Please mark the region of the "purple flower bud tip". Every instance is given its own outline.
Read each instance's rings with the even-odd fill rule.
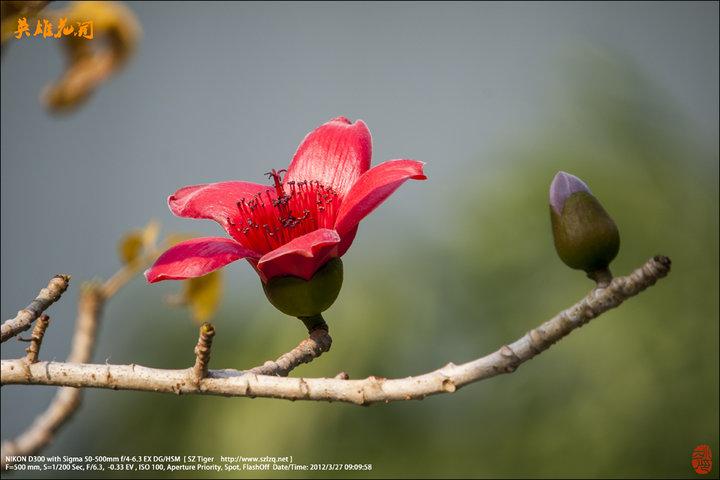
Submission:
[[[555,176],[551,184],[549,192],[549,202],[551,206],[559,216],[562,212],[564,204],[568,197],[574,193],[581,191],[592,193],[587,185],[579,178],[566,172],[560,171]]]

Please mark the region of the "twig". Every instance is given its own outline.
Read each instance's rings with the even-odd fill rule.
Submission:
[[[113,296],[139,272],[158,257],[166,246],[164,243],[151,249],[142,257],[122,268],[102,284],[90,283],[83,286],[78,302],[78,312],[71,350],[67,362],[81,364],[91,361],[97,336],[97,331],[102,309],[106,301]],[[7,466],[6,460],[8,456],[34,454],[51,441],[56,431],[65,424],[79,407],[82,399],[82,390],[68,386],[60,388],[46,411],[37,417],[31,426],[14,440],[3,442],[0,453],[0,469],[4,470]],[[59,275],[52,279],[47,288],[42,290],[37,299],[14,319],[3,323],[3,341],[5,341],[5,329],[8,324],[9,338],[28,328],[32,322],[29,315],[37,312],[37,316],[62,294],[68,286],[70,275]],[[37,353],[32,358],[29,351],[25,363],[36,363]],[[27,321],[27,326],[19,328],[14,325],[24,325]]]
[[[47,314],[42,314],[37,321],[33,330],[30,343],[26,350],[26,361],[31,364],[37,362],[40,349],[45,332],[49,324],[49,318]]]
[[[148,248],[144,255],[126,264],[103,283],[101,288],[103,296],[107,299],[112,297],[131,280],[151,264],[166,250],[174,243],[170,239],[166,239],[158,244]]]
[[[188,370],[162,370],[133,365],[108,365],[43,362],[36,363],[24,368],[21,360],[2,360],[0,375],[2,384],[36,384],[162,392],[182,394],[188,393],[246,397],[266,397],[294,400],[341,401],[361,405],[382,402],[417,399],[440,393],[452,393],[462,386],[501,374],[514,372],[518,366],[534,357],[571,332],[589,321],[649,287],[669,273],[670,259],[659,256],[648,261],[628,276],[615,278],[606,288],[596,288],[580,301],[534,329],[516,341],[488,355],[461,365],[448,364],[440,369],[418,376],[399,379],[387,379],[372,376],[361,380],[346,380],[339,378],[292,378],[262,375],[234,370],[214,370],[200,382],[200,388],[188,381]]]
[[[0,469],[4,470],[7,466],[6,458],[18,455],[29,455],[35,453],[51,442],[56,431],[67,422],[80,405],[83,390],[70,387],[62,387],[58,391],[46,411],[37,417],[29,428],[15,439],[10,441],[4,441],[0,450]],[[91,283],[83,286],[78,303],[78,314],[70,354],[67,361],[72,364],[82,364],[91,360],[97,334],[98,321],[105,298],[99,285]],[[22,361],[30,361],[30,351],[28,357]],[[38,364],[34,361],[29,364]],[[39,327],[42,318],[38,322]]]
[[[25,308],[19,311],[16,317],[8,320],[3,323],[0,329],[0,342],[4,342],[10,338],[25,330],[29,329],[33,322],[53,303],[58,300],[67,288],[71,277],[68,275],[60,274],[53,277],[50,281],[47,287],[42,289],[34,300]]]
[[[274,361],[267,361],[262,365],[248,370],[248,372],[257,375],[265,375],[285,377],[295,368],[304,363],[309,363],[323,353],[329,351],[332,343],[332,339],[329,334],[329,328],[321,316],[320,321],[312,326],[308,327],[309,333],[309,337],[301,341],[297,347],[284,354]]]
[[[78,302],[78,312],[71,350],[67,362],[82,364],[89,362],[92,357],[97,336],[98,325],[105,302],[111,298],[139,272],[156,259],[167,245],[164,243],[151,249],[141,258],[124,266],[102,284],[90,283],[83,285]],[[46,411],[37,417],[31,426],[14,440],[3,442],[0,451],[0,469],[5,470],[7,466],[6,457],[18,455],[29,455],[37,452],[51,442],[55,433],[68,421],[81,404],[83,390],[69,386],[60,388]],[[48,288],[42,290],[39,297],[25,310],[29,310],[40,298],[46,290],[52,290],[52,286],[58,284],[56,279],[65,280],[65,285],[54,297],[54,301],[65,291],[70,275],[59,275],[52,280]],[[23,330],[19,330],[11,335],[15,335]]]
[[[161,248],[167,246],[164,242],[162,245],[153,249],[142,257],[127,264],[119,270],[103,283],[102,288],[102,292],[105,297],[109,298],[113,296],[140,272],[144,270],[148,265],[153,263],[162,252]]]
[[[85,363],[91,360],[94,351],[101,312],[108,297],[105,296],[101,285],[94,283],[88,283],[82,286],[78,303],[78,312],[75,329],[72,341],[71,351],[66,362],[73,363]]]
[[[194,380],[199,387],[201,380],[207,376],[211,350],[212,342],[215,332],[213,325],[207,322],[206,322],[201,325],[199,335],[198,342],[194,350],[196,356],[196,360],[193,369],[193,376]]]

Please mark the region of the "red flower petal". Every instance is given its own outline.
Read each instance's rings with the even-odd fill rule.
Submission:
[[[341,236],[341,241],[338,247],[337,257],[341,257],[345,254],[352,244],[354,240],[358,229],[357,225],[349,231],[345,233]]]
[[[326,187],[331,187],[342,197],[347,193],[355,182],[370,166],[372,150],[371,135],[364,122],[359,120],[354,123],[343,117],[339,117],[324,124],[308,134],[298,148],[288,169],[284,182],[291,181],[316,180]]]
[[[332,258],[337,256],[337,245],[341,242],[340,237],[336,231],[323,228],[298,237],[261,257],[256,266],[264,283],[274,277],[291,275],[309,280],[319,268]]]
[[[241,258],[250,257],[259,257],[256,253],[247,249],[233,240],[227,238],[212,237],[193,239],[179,243],[170,248],[159,257],[151,268],[145,271],[145,277],[150,284],[163,280],[174,279],[172,280],[184,279],[202,276]]]
[[[270,187],[250,182],[234,181],[221,182],[189,186],[180,189],[168,198],[168,204],[171,211],[179,217],[192,218],[212,219],[220,223],[231,236],[242,243],[242,238],[229,223],[238,223],[238,211],[237,202],[244,198],[249,198],[270,189]]]
[[[359,222],[376,208],[408,179],[423,180],[427,178],[423,172],[423,162],[411,160],[391,160],[378,165],[369,170],[359,178],[357,182],[348,193],[341,206],[336,220],[335,229],[343,236],[347,235]]]

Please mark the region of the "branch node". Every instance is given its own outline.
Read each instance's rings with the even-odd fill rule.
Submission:
[[[457,388],[453,380],[449,378],[446,378],[442,383],[442,389],[446,392],[451,393],[456,392]]]
[[[537,354],[549,348],[552,344],[552,342],[549,342],[546,337],[546,333],[541,327],[537,327],[529,332],[529,337],[531,342],[531,346],[533,353]]]
[[[655,264],[656,272],[662,273],[659,277],[665,276],[670,271],[672,263],[671,259],[669,257],[661,255],[657,255],[653,257]]]
[[[505,359],[505,365],[502,366],[507,373],[511,373],[514,372],[522,361],[510,346],[504,344],[500,351],[501,356]]]

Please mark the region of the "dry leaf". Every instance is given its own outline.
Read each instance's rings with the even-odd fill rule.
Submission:
[[[190,279],[185,281],[183,296],[184,302],[189,308],[194,320],[199,323],[207,321],[215,312],[219,305],[222,294],[223,281],[221,270],[216,270],[204,276]]]
[[[129,264],[137,260],[142,253],[144,248],[143,231],[141,230],[135,230],[124,235],[118,243],[118,253],[121,261],[125,264]]]

